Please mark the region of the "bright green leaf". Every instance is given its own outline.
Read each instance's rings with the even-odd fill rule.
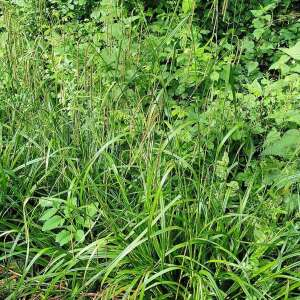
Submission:
[[[212,81],[218,81],[219,79],[219,73],[215,71],[211,73],[210,77]]]
[[[42,228],[43,231],[49,231],[55,229],[59,227],[64,223],[64,219],[61,217],[57,215],[56,215],[52,217],[45,222]]]
[[[278,60],[270,66],[269,70],[270,68],[270,70],[275,69],[281,69],[283,66],[284,65],[287,63],[290,58],[290,57],[286,55],[282,55],[279,60]]]
[[[279,48],[279,49],[287,54],[291,57],[296,60],[300,60],[300,41],[298,41],[293,47],[287,48]]]
[[[87,207],[87,214],[90,218],[91,217],[95,216],[98,211],[98,210],[97,206],[93,203],[91,205],[90,203]]]
[[[57,208],[50,208],[49,210],[48,208],[40,218],[39,220],[44,221],[48,220],[50,218],[54,215],[55,215],[58,210]]]
[[[185,14],[192,12],[195,9],[196,5],[196,1],[194,0],[183,0],[182,5],[182,9]]]
[[[259,62],[253,61],[249,61],[251,62],[247,63],[246,67],[247,66],[248,75],[249,74],[250,74],[255,70],[256,70],[259,64],[257,63]]]
[[[75,233],[75,240],[79,242],[83,242],[85,237],[84,235],[84,231],[82,230],[77,230]]]
[[[46,198],[42,198],[39,200],[39,204],[43,207],[51,207],[53,206],[53,202],[50,200]]]
[[[256,40],[259,40],[262,36],[265,31],[265,28],[257,28],[259,29],[255,29],[253,33],[253,37],[254,36]]]
[[[258,80],[256,78],[252,83],[247,85],[249,92],[253,94],[257,97],[259,97],[263,95],[263,92],[262,87]]]
[[[43,199],[42,197],[39,201],[40,206],[45,207],[54,207],[59,208],[59,207],[63,201],[63,200],[57,198],[45,197]]]
[[[300,110],[291,110],[287,111],[280,111],[273,114],[268,118],[273,119],[276,121],[276,123],[280,125],[289,122],[294,123],[298,125],[300,125]]]
[[[59,243],[61,247],[62,246],[66,244],[70,241],[72,236],[70,232],[66,230],[63,230],[57,234],[56,237],[55,241]]]
[[[296,153],[295,152],[300,150],[299,148],[300,146],[300,131],[295,129],[290,129],[292,130],[288,130],[280,139],[271,138],[274,140],[271,142],[265,143],[264,147],[265,149],[263,152],[264,155],[281,156],[279,157],[288,158]],[[267,140],[268,142],[268,137]]]

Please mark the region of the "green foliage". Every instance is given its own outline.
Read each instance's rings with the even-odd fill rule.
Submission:
[[[78,242],[83,242],[85,236],[84,231],[80,228],[90,228],[97,213],[98,212],[97,203],[91,203],[87,205],[82,207],[78,207],[77,203],[77,199],[73,197],[66,200],[66,201],[59,199],[51,199],[40,198],[40,205],[47,208],[43,213],[39,220],[44,222],[42,229],[44,231],[51,231],[55,236],[55,240],[62,246],[65,244],[74,240]],[[68,230],[63,229],[63,224]]]
[[[300,178],[300,79],[298,2],[292,0],[230,1],[167,0],[163,1],[76,0],[0,1],[0,248],[0,299],[288,299],[295,299],[299,296],[300,206],[299,190]]]
[[[185,14],[188,13],[193,12],[195,10],[196,6],[196,1],[194,0],[183,0],[182,3],[182,10]]]
[[[275,155],[280,156],[284,158],[287,158],[292,157],[296,155],[300,149],[300,131],[295,129],[291,129],[284,133],[285,134],[281,137],[280,135],[276,130],[269,133],[265,141],[265,147],[263,154],[266,155]]]
[[[280,50],[284,52],[290,56],[292,58],[296,60],[300,60],[300,39],[295,45],[289,48],[280,48]]]

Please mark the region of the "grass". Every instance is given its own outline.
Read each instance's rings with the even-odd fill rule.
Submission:
[[[195,60],[197,48],[196,36],[185,41],[186,34],[197,35],[192,14],[180,15],[178,5],[155,27],[141,11],[133,21],[120,7],[114,10],[113,5],[102,5],[103,20],[101,30],[92,22],[81,23],[70,21],[63,23],[47,18],[44,12],[46,2],[40,1],[36,11],[7,4],[3,5],[0,62],[1,89],[0,98],[0,297],[6,299],[297,299],[300,293],[299,260],[299,215],[287,212],[282,196],[286,193],[297,193],[297,183],[282,189],[263,183],[259,165],[264,160],[256,153],[263,148],[253,144],[256,137],[239,140],[236,136],[244,130],[243,116],[238,114],[241,107],[236,97],[246,93],[238,84],[239,79],[233,72],[221,87],[225,90],[222,96],[215,81],[210,81],[215,66],[226,57],[238,62],[239,49],[225,49],[210,38],[204,41],[209,47],[210,60],[199,66]],[[187,87],[183,94],[170,96],[169,88],[177,71]],[[45,222],[53,217],[41,218],[50,207],[62,222],[50,230],[45,230]],[[175,58],[179,58],[185,48],[188,55],[181,58],[188,60],[182,68],[175,67]],[[239,183],[238,174],[254,170],[244,183]],[[65,244],[58,236],[63,229],[67,232]],[[215,15],[212,26],[214,35],[217,26]],[[229,2],[225,0],[221,10],[228,9]],[[227,97],[232,98],[228,109]],[[188,82],[196,76],[196,82]]]

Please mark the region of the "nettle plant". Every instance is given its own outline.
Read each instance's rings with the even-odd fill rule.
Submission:
[[[85,239],[88,230],[92,228],[98,209],[96,204],[93,203],[85,206],[79,206],[77,198],[73,197],[69,197],[66,201],[58,198],[40,198],[40,206],[45,209],[39,220],[43,222],[42,231],[54,233],[56,242],[62,246],[66,244],[75,242],[82,243]]]

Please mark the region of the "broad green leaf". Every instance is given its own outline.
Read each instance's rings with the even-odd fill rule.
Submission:
[[[262,242],[266,241],[267,236],[266,234],[266,230],[259,225],[256,225],[254,231],[254,236],[257,243],[264,243]]]
[[[285,65],[286,67],[286,63],[289,61],[290,57],[286,55],[282,55],[279,60],[276,61],[276,62],[271,65],[269,69],[271,70],[273,69],[277,69],[281,70]]]
[[[194,0],[183,0],[182,5],[182,9],[185,14],[192,12],[195,9],[196,5],[196,1]]]
[[[281,138],[280,134],[276,129],[272,129],[268,134],[264,143],[264,147],[267,147],[274,144],[275,143]]]
[[[280,175],[276,180],[275,184],[276,188],[281,189],[287,187],[289,187],[295,183],[299,183],[300,181],[300,172],[298,171],[297,171],[292,165],[285,168],[283,168]]]
[[[60,245],[61,246],[62,246],[68,243],[71,239],[72,235],[69,231],[65,230],[63,230],[57,234],[56,237],[55,241],[59,243]]]
[[[271,10],[275,9],[276,5],[277,5],[277,1],[275,1],[270,4],[263,7],[258,10],[250,10],[250,11],[254,16],[258,18],[259,17],[261,17],[266,13]]]
[[[52,217],[45,222],[42,228],[43,231],[49,231],[55,229],[59,227],[64,223],[64,219],[61,217],[57,215],[56,215]]]
[[[98,212],[98,208],[97,208],[96,204],[92,203],[93,204],[89,204],[87,207],[87,214],[89,217],[93,217]]]
[[[243,49],[246,51],[252,51],[255,47],[254,41],[247,38],[246,37],[243,41]]]
[[[84,222],[83,226],[87,228],[90,228],[93,224],[92,220],[90,219],[86,219]]]
[[[253,94],[257,97],[259,97],[263,95],[263,90],[261,85],[257,79],[255,79],[252,83],[247,85],[249,92]]]
[[[262,16],[263,16],[264,12],[264,10],[262,9],[258,10],[250,10],[250,11],[253,15],[254,17],[258,18]]]
[[[82,230],[77,230],[75,233],[75,240],[79,242],[83,242],[85,237],[84,235],[84,231]]]
[[[96,8],[96,10],[95,8],[91,14],[91,18],[95,19],[99,19],[101,15],[101,11],[100,8]]]
[[[259,40],[262,36],[265,31],[265,28],[257,28],[259,29],[255,29],[253,32],[253,36],[254,36],[256,40]]]
[[[250,61],[246,66],[247,66],[248,75],[252,73],[253,71],[257,69],[258,65],[259,65],[258,62],[254,61]]]
[[[124,38],[123,29],[123,25],[119,23],[115,23],[113,24],[112,24],[110,28],[110,32],[112,36],[113,37],[118,40],[122,39],[123,36]]]
[[[257,19],[254,19],[252,23],[253,23],[254,28],[258,29],[263,28],[265,27],[265,23],[263,19],[259,18],[255,18]]]
[[[40,218],[39,220],[44,221],[48,220],[50,218],[54,215],[55,215],[58,210],[59,209],[52,207],[54,208],[47,209],[44,213]]]
[[[219,73],[215,71],[211,73],[210,77],[212,81],[218,81],[219,79]]]
[[[75,197],[70,197],[72,198],[68,198],[67,202],[67,206],[72,208],[76,208],[77,206],[77,198]]]
[[[279,48],[279,49],[287,54],[291,57],[296,60],[300,60],[300,41],[298,41],[293,47],[287,48]]]
[[[265,149],[263,152],[264,155],[281,156],[279,157],[288,158],[296,153],[295,152],[300,150],[299,148],[300,146],[300,131],[295,129],[291,129],[286,132],[280,139],[277,139],[272,142],[268,142],[264,144]]]
[[[70,217],[73,211],[76,209],[77,205],[77,199],[76,197],[72,197],[67,200],[66,205],[64,209],[64,213],[66,217]]]
[[[39,200],[39,204],[43,207],[51,207],[53,206],[53,202],[50,200],[46,198],[42,198]]]
[[[282,166],[280,165],[276,159],[273,160],[265,165],[263,163],[262,165],[263,183],[269,185],[273,184],[274,182],[278,182],[280,179],[282,175],[281,174],[281,170]]]
[[[300,63],[298,63],[296,64],[291,67],[290,66],[290,71],[294,73],[299,73],[300,75]]]
[[[300,125],[300,110],[290,110],[288,111],[281,112],[277,112],[269,116],[271,117],[268,118],[274,119],[276,122],[276,123],[280,125],[289,122],[294,123],[298,125]]]
[[[82,216],[78,216],[76,219],[76,223],[82,225],[86,224],[85,223],[85,221],[83,217]]]
[[[58,198],[44,197],[39,200],[39,204],[43,207],[54,207],[59,208],[59,206],[60,206],[63,201],[64,203],[64,201]]]

